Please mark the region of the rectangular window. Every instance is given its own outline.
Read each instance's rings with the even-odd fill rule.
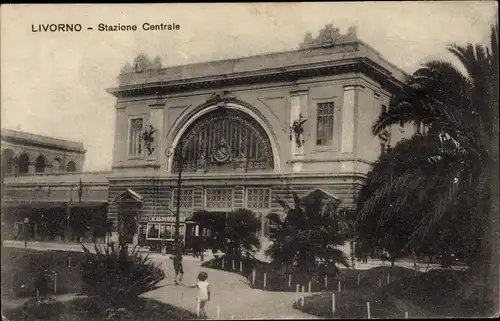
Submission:
[[[129,156],[141,156],[143,152],[142,138],[143,122],[143,118],[133,118],[130,120],[129,137]]]
[[[317,124],[316,141],[316,145],[321,146],[328,146],[332,145],[333,141],[333,136],[334,114],[334,102],[328,102],[324,103],[317,103]]]
[[[270,189],[268,188],[248,188],[247,191],[247,203],[246,207],[249,209],[266,209],[270,207]]]
[[[193,212],[194,192],[193,188],[181,188],[180,193],[180,198],[179,207],[180,211],[179,216],[185,219],[191,217]],[[171,215],[176,212],[177,209],[178,191],[177,189],[172,189],[172,205],[171,210],[174,212],[170,212]]]
[[[207,188],[206,191],[206,208],[232,209],[233,197],[233,189],[223,188]]]

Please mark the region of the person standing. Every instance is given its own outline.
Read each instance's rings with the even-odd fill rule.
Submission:
[[[182,281],[183,275],[184,274],[182,261],[183,257],[183,247],[182,242],[180,238],[178,238],[175,245],[174,250],[173,261],[175,276],[175,285],[177,285]]]

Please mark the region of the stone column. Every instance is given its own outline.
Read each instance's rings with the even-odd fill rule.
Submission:
[[[29,162],[28,165],[28,174],[34,174],[35,172],[35,162]]]
[[[356,86],[345,86],[344,89],[342,109],[342,132],[341,153],[352,153],[354,145],[354,122],[355,94]]]

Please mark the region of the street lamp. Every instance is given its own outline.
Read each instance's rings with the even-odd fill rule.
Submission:
[[[170,147],[165,150],[165,155],[169,158],[173,157],[172,165],[177,165],[178,169],[177,188],[177,199],[175,217],[175,240],[178,241],[180,236],[180,196],[182,181],[182,173],[184,165],[185,158],[183,154],[184,150],[181,142],[179,145],[175,147]]]

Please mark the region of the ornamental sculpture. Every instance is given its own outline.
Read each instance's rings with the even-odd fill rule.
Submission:
[[[295,141],[297,145],[298,148],[300,148],[304,142],[303,135],[304,130],[303,128],[303,124],[308,120],[304,118],[303,118],[301,114],[299,114],[299,118],[293,122],[293,123],[290,129],[292,134],[292,131],[295,136]]]
[[[229,94],[231,92],[227,91],[225,91],[221,93],[213,93],[209,99],[208,98],[207,103],[216,104],[218,108],[222,108],[226,107],[227,102],[235,99],[235,97]]]
[[[334,28],[333,24],[327,24],[319,33],[317,37],[313,38],[311,33],[307,32],[302,43],[300,44],[299,49],[306,49],[323,48],[336,46],[338,44],[343,43],[347,43],[352,42],[357,40],[356,33],[356,27],[349,27],[347,33],[343,35],[340,33],[338,28]]]
[[[149,130],[145,130],[143,134],[142,135],[142,139],[144,140],[146,149],[147,149],[148,153],[148,155],[150,155],[154,152],[155,148],[153,146],[154,139],[153,135],[156,131],[156,128],[155,130],[151,124],[149,127]]]

